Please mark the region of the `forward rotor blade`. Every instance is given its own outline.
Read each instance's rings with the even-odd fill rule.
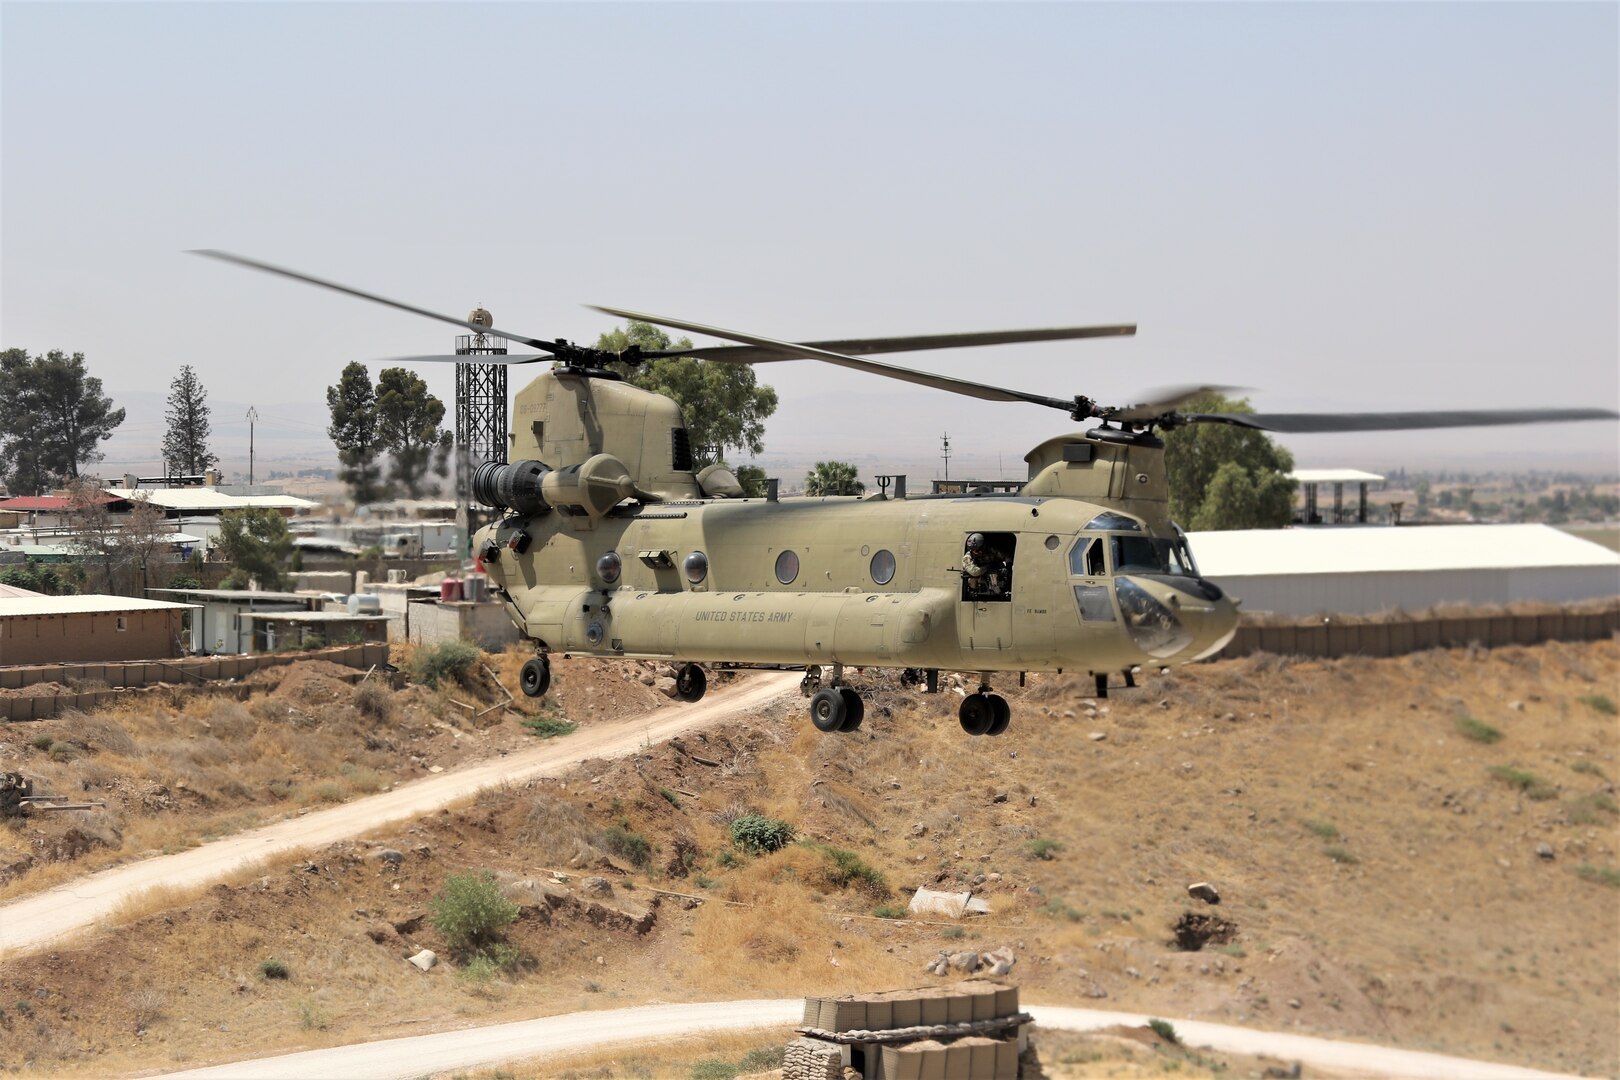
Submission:
[[[1029,402],[1072,412],[1077,404],[1071,399],[1059,399],[930,373],[851,356],[811,345],[797,344],[700,324],[608,307],[591,305],[595,310],[611,315],[738,342],[778,355],[782,359],[815,359],[835,365],[984,400]],[[730,349],[716,349],[709,359],[748,363],[747,359],[726,355]]]
[[[851,339],[802,343],[808,347],[848,355],[862,355],[1103,337],[1135,335],[1137,328],[1133,323],[1100,326],[1053,328]],[[703,346],[685,349],[643,351],[643,357],[690,357],[752,363],[779,361],[793,358],[771,350],[750,346],[729,345],[725,346]]]
[[[1191,400],[1212,395],[1223,396],[1246,389],[1239,387],[1204,385],[1177,385],[1152,389],[1145,392],[1145,402],[1107,412],[1107,418],[1127,422],[1146,423],[1173,410]]]
[[[1317,433],[1387,431],[1611,419],[1620,419],[1620,413],[1602,409],[1522,409],[1373,413],[1285,414],[1181,414],[1176,417],[1177,422],[1198,423],[1222,423],[1284,433]]]
[[[474,333],[509,339],[548,352],[558,352],[556,344],[472,323],[460,318],[422,308],[317,277],[231,253],[210,249],[196,249],[188,252],[287,278],[386,306],[468,329]]]
[[[552,362],[555,358],[548,354],[434,354],[384,358],[368,362],[382,364],[413,364],[418,362],[513,366],[542,362]]]

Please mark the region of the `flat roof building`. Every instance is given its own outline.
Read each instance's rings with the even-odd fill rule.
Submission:
[[[1418,611],[1441,603],[1502,604],[1524,600],[1559,602],[1620,596],[1620,553],[1542,524],[1483,524],[1323,529],[1298,528],[1191,533],[1188,538],[1201,573],[1241,600],[1245,611],[1300,615],[1323,613],[1366,614],[1395,609]]]
[[[192,605],[140,598],[98,595],[0,597],[0,665],[167,659],[183,656],[188,635],[187,616],[194,610]]]
[[[325,602],[319,595],[279,592],[213,589],[150,589],[149,593],[167,595],[197,605],[201,610],[191,623],[190,651],[199,654],[237,654],[255,652],[254,624],[242,616],[251,613],[301,613],[320,612]]]

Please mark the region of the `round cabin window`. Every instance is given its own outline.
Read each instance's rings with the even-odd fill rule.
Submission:
[[[604,583],[611,585],[619,579],[622,568],[621,557],[615,552],[608,552],[599,558],[596,567],[599,576]]]
[[[705,580],[709,567],[708,559],[705,553],[701,551],[692,551],[684,561],[684,570],[687,578],[693,585],[698,584]]]
[[[888,549],[879,549],[872,557],[870,564],[870,572],[872,580],[879,585],[886,585],[893,579],[896,568],[896,563],[893,555]]]
[[[775,564],[775,572],[777,580],[784,585],[791,584],[798,575],[800,567],[799,558],[795,552],[790,550],[784,550],[779,555]]]

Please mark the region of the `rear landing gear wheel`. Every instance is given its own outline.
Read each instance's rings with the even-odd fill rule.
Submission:
[[[843,732],[852,732],[860,728],[864,715],[864,702],[857,692],[848,687],[841,687],[838,691],[845,709],[845,717],[838,731]]]
[[[705,695],[707,682],[706,674],[702,668],[694,664],[686,664],[678,672],[676,678],[675,696],[679,700],[686,702],[696,702]]]
[[[523,665],[520,675],[520,688],[527,697],[536,698],[544,696],[549,687],[551,676],[548,660],[542,656],[530,660]]]
[[[812,722],[817,729],[826,733],[833,733],[841,730],[847,716],[847,709],[844,698],[837,688],[823,688],[815,693],[811,700],[810,711]]]
[[[980,736],[988,734],[995,723],[996,713],[991,703],[992,695],[979,693],[969,695],[964,698],[959,710],[959,721],[963,730],[971,736]]]
[[[1006,700],[999,695],[991,694],[989,697],[993,718],[991,725],[985,734],[993,737],[1003,734],[1008,728],[1010,721],[1010,706]]]

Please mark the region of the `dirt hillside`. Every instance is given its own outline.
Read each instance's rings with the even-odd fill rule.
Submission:
[[[1561,1070],[1611,1075],[1620,1070],[1614,1020],[1620,1000],[1620,859],[1614,784],[1620,757],[1615,711],[1620,644],[1606,643],[1434,652],[1389,660],[1294,661],[1265,655],[1181,670],[1099,704],[1080,681],[1056,677],[1011,690],[1014,724],[1001,739],[968,739],[957,728],[955,694],[925,695],[884,682],[871,687],[863,730],[835,738],[814,733],[799,702],[611,763],[589,763],[563,780],[486,793],[472,805],[272,866],[175,908],[157,901],[96,938],[10,962],[0,974],[0,1066],[72,1075],[174,1066],[610,1004],[867,989],[943,980],[923,972],[941,954],[1011,948],[1026,997],[1360,1039]],[[450,874],[488,870],[521,912],[503,935],[513,961],[502,971],[461,962],[430,916]],[[916,886],[974,891],[991,913],[966,920],[897,918]],[[749,812],[790,823],[796,841],[765,855],[738,849],[729,825]],[[576,677],[574,711],[632,686],[606,667]],[[404,960],[424,947],[446,959],[425,973]],[[1189,898],[1188,884],[1214,884],[1218,907]]]

